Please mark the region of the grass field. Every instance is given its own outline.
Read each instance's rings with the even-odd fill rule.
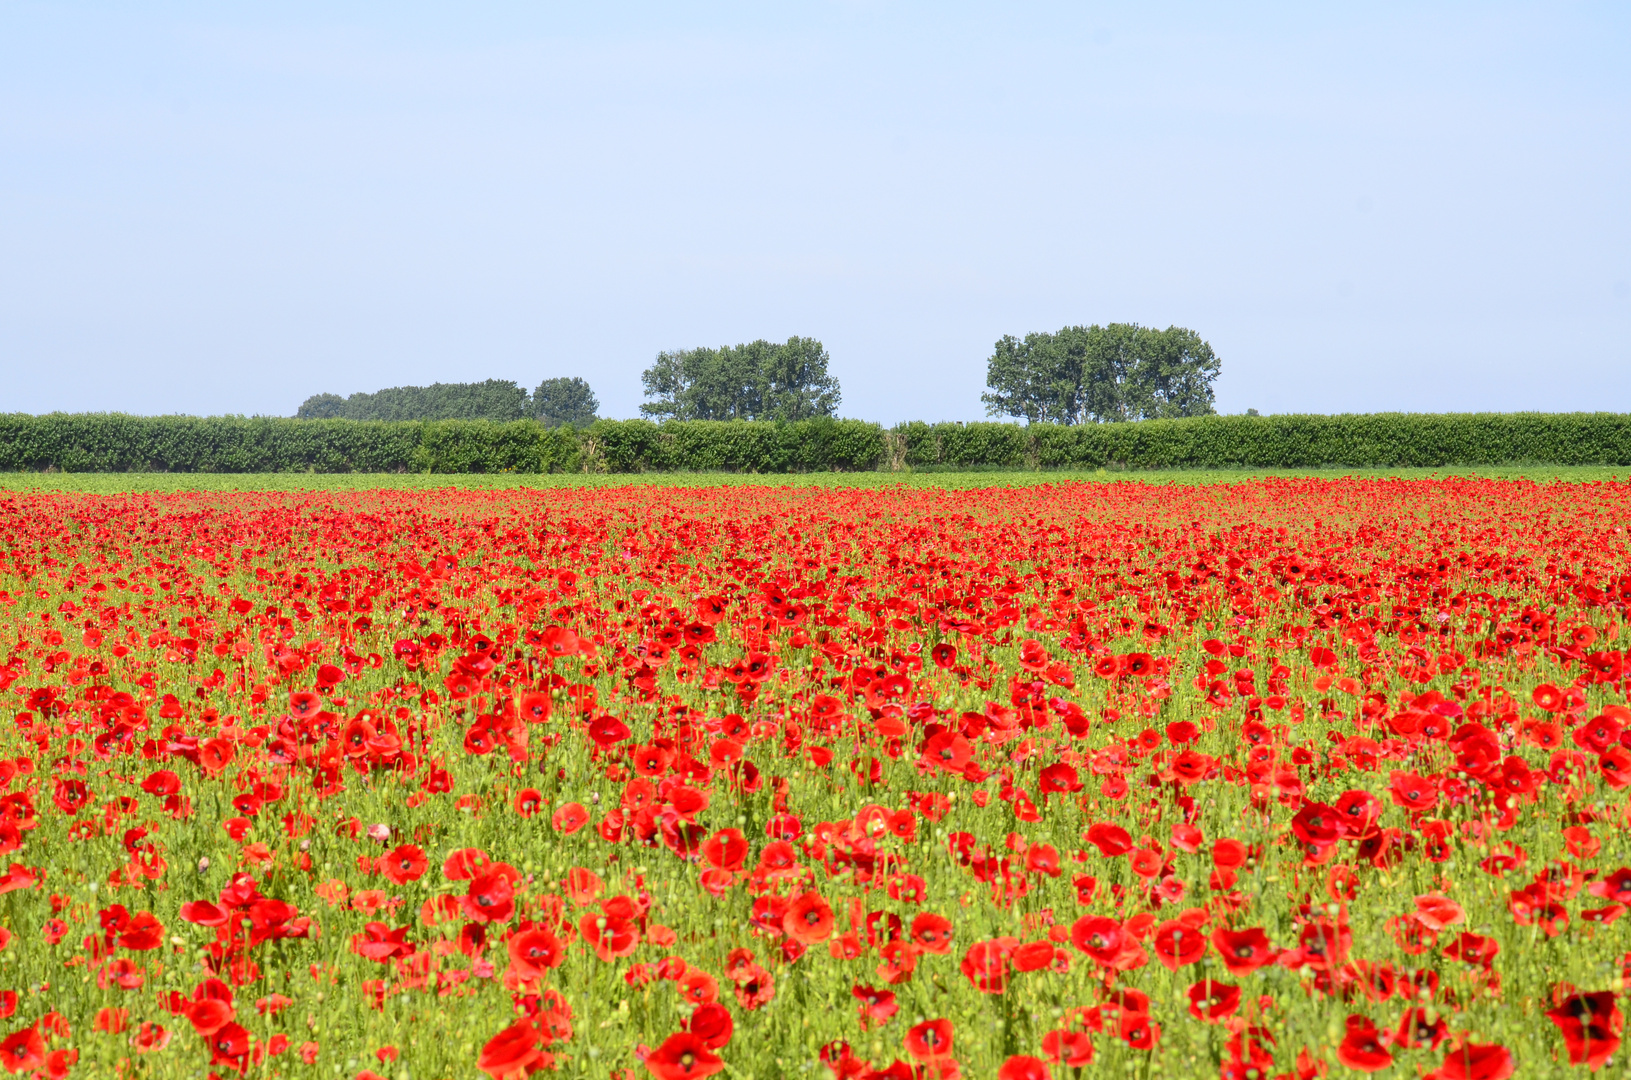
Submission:
[[[780,474],[695,473],[595,474],[334,474],[0,473],[0,491],[57,491],[95,494],[190,491],[314,491],[476,489],[615,487],[642,485],[681,487],[756,485],[775,487],[923,487],[962,490],[992,487],[1019,487],[1068,482],[1138,483],[1188,486],[1237,483],[1268,477],[1431,479],[1450,476],[1574,483],[1620,481],[1631,479],[1631,468],[1603,466],[1513,466],[1488,468],[1134,471],[947,471]]]

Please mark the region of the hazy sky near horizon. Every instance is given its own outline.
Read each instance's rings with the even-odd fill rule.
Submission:
[[[610,417],[638,414],[641,372],[661,349],[810,335],[826,343],[843,389],[842,415],[880,421],[981,419],[986,360],[998,336],[1113,320],[1195,328],[1220,355],[1219,411],[1305,412],[1631,409],[1631,7],[1621,3],[954,3],[248,4],[0,2],[0,410],[291,414],[307,395],[444,381],[585,376]]]

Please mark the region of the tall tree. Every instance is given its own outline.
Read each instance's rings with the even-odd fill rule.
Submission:
[[[551,427],[567,425],[582,426],[593,422],[600,406],[589,384],[580,377],[545,379],[533,392],[531,403],[532,414],[541,422]]]
[[[657,399],[641,406],[642,413],[655,418],[689,420],[798,420],[833,415],[841,399],[838,381],[827,373],[829,357],[819,340],[795,337],[781,345],[760,339],[737,347],[703,348],[662,352],[642,376],[646,396]]]
[[[330,393],[320,393],[310,397],[298,408],[296,419],[317,419],[338,418],[344,415],[346,400],[338,395]]]
[[[1190,330],[1174,327],[1161,331],[1132,324],[1110,324],[1106,326],[1067,327],[1055,333],[1031,333],[1021,340],[1008,335],[998,341],[988,364],[988,393],[982,395],[989,414],[1022,417],[1028,421],[1066,424],[1204,415],[1214,412],[1212,384],[1221,366],[1209,346]]]

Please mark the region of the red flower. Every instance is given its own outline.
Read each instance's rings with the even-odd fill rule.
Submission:
[[[1177,920],[1173,920],[1162,924],[1156,932],[1152,940],[1152,948],[1163,965],[1174,971],[1179,967],[1195,963],[1204,957],[1207,951],[1207,940],[1203,932]]]
[[[575,833],[589,822],[589,813],[580,803],[572,802],[563,805],[556,810],[552,817],[552,823],[556,830],[567,835]]]
[[[428,860],[422,849],[413,845],[401,845],[380,858],[376,864],[379,871],[393,884],[402,885],[418,880],[428,870]]]
[[[526,1075],[529,1066],[542,1055],[538,1048],[539,1034],[530,1023],[522,1021],[503,1029],[485,1044],[478,1058],[477,1066],[495,1080],[509,1080]]]
[[[1072,942],[1076,948],[1101,964],[1111,964],[1122,951],[1124,938],[1122,925],[1109,917],[1087,915],[1077,920],[1072,926]]]
[[[550,930],[540,927],[535,927],[512,935],[507,941],[507,950],[517,974],[526,979],[540,978],[545,970],[558,967],[564,959],[564,950],[558,938]]]
[[[513,807],[516,813],[523,818],[530,818],[539,813],[543,806],[543,797],[541,792],[534,788],[523,788],[516,794],[513,801]]]
[[[1571,1064],[1587,1064],[1594,1072],[1617,1050],[1621,1042],[1623,1019],[1612,992],[1573,994],[1546,1015],[1560,1029]]]
[[[852,994],[860,1003],[861,1018],[863,1029],[870,1025],[885,1023],[898,1012],[895,992],[857,984],[852,989]]]
[[[1237,1012],[1241,999],[1241,992],[1238,986],[1217,982],[1213,980],[1200,980],[1189,987],[1188,994],[1190,1002],[1189,1011],[1192,1016],[1207,1023],[1218,1023]]]
[[[705,1046],[711,1050],[716,1050],[730,1043],[733,1032],[733,1019],[728,1009],[718,1003],[706,1003],[698,1007],[692,1014],[686,1026],[688,1031],[702,1040]]]
[[[825,900],[817,892],[806,892],[793,900],[783,917],[782,926],[788,936],[805,945],[816,944],[826,940],[832,933],[834,919],[832,910]]]
[[[989,994],[999,994],[1005,991],[1010,957],[1012,952],[1012,946],[1001,940],[976,943],[970,947],[961,962],[960,970],[977,991]]]
[[[1114,857],[1124,854],[1132,848],[1132,838],[1125,828],[1108,823],[1100,822],[1089,827],[1086,834],[1087,841],[1098,847],[1102,854],[1108,857]]]
[[[1007,1059],[998,1071],[998,1080],[1049,1080],[1050,1072],[1046,1063],[1036,1057],[1017,1055]]]
[[[1391,772],[1390,791],[1395,804],[1413,813],[1420,813],[1431,809],[1436,805],[1438,798],[1438,791],[1431,782],[1410,772],[1396,771]]]
[[[1355,1014],[1348,1017],[1346,1036],[1336,1049],[1336,1057],[1344,1065],[1362,1072],[1374,1072],[1392,1065],[1393,1058],[1373,1022],[1362,1015]]]
[[[910,938],[913,944],[923,952],[946,956],[951,951],[952,933],[952,924],[942,916],[927,912],[922,912],[915,916],[910,927]]]
[[[505,922],[514,914],[514,893],[511,881],[512,870],[501,864],[492,871],[471,880],[467,894],[461,899],[462,909],[467,917],[478,923]]]
[[[702,1038],[691,1032],[681,1032],[670,1036],[658,1047],[645,1057],[645,1067],[659,1080],[693,1080],[713,1075],[723,1069],[724,1061],[714,1054]]]
[[[1213,931],[1212,942],[1229,974],[1237,976],[1246,975],[1269,963],[1273,962],[1276,954],[1263,931],[1259,928],[1234,931],[1219,927]]]
[[[123,947],[136,951],[152,950],[163,944],[164,927],[151,912],[143,911],[134,916],[120,935],[119,940]]]
[[[37,1068],[44,1063],[45,1043],[37,1028],[31,1026],[10,1036],[0,1043],[0,1062],[9,1074]]]
[[[1094,1050],[1091,1037],[1087,1032],[1054,1030],[1049,1032],[1043,1037],[1042,1044],[1043,1051],[1050,1061],[1076,1068],[1089,1064],[1093,1060]]]
[[[231,1022],[210,1034],[208,1044],[212,1054],[212,1064],[236,1064],[250,1052],[251,1038],[247,1029],[235,1022]]]
[[[1422,1080],[1507,1080],[1515,1071],[1515,1062],[1509,1050],[1498,1044],[1469,1044],[1450,1050],[1439,1069],[1426,1075]]]
[[[579,920],[579,932],[601,961],[609,962],[614,958],[632,954],[639,942],[639,936],[635,927],[628,919],[607,914],[590,912]]]
[[[910,1056],[919,1061],[931,1063],[943,1061],[952,1056],[953,1032],[951,1021],[944,1019],[926,1020],[911,1028],[905,1037],[905,1047]]]

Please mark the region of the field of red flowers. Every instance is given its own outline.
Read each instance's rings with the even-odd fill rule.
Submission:
[[[0,1067],[25,1076],[402,1078],[564,1076],[1072,1079],[1092,1074],[1269,1080],[1374,1072],[1464,1080],[1561,1075],[1618,1063],[1631,926],[1631,717],[1624,654],[1631,485],[1474,481],[1272,480],[1218,487],[1071,484],[984,491],[733,488],[263,495],[0,495]]]

